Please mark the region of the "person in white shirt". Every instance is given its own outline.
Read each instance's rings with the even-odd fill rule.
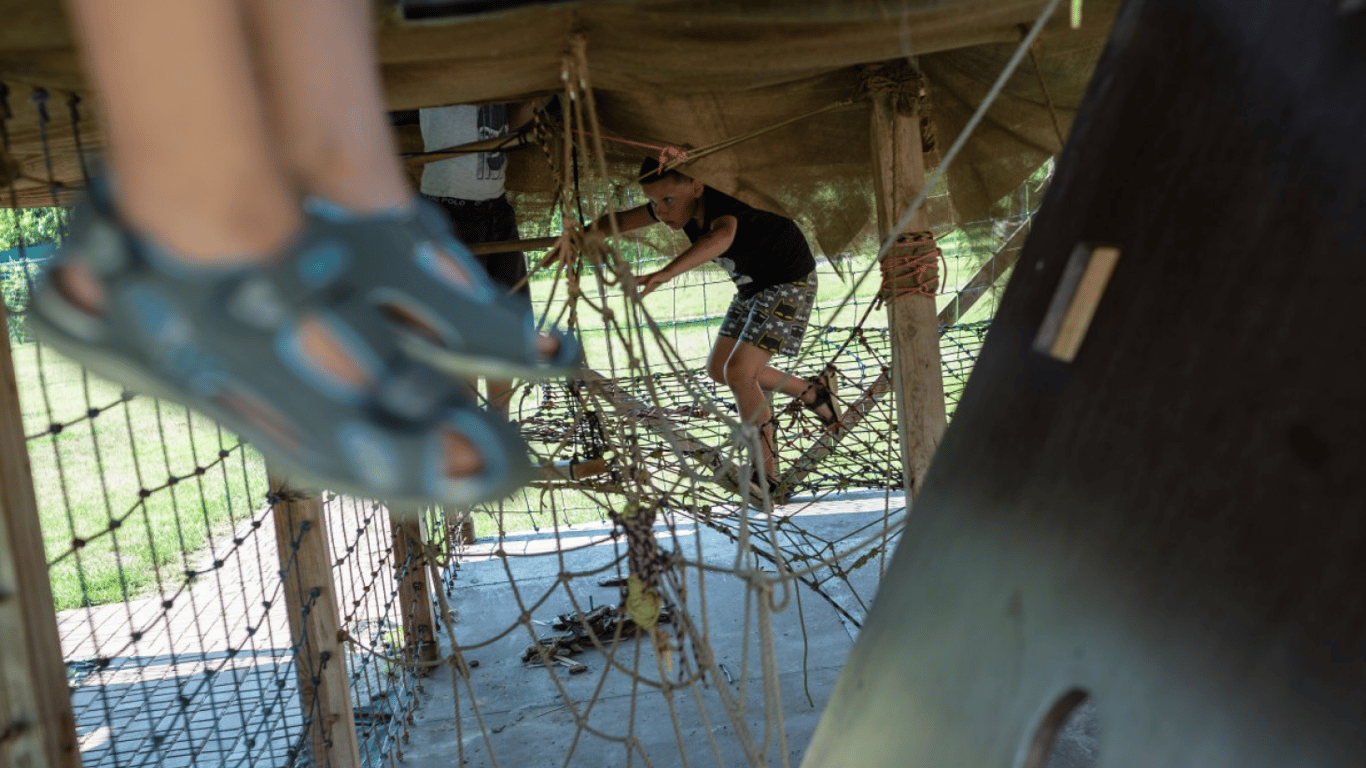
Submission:
[[[429,163],[422,170],[420,193],[446,213],[458,238],[466,245],[519,240],[515,211],[506,198],[504,183],[508,158],[504,152],[479,152]],[[530,121],[535,102],[509,104],[455,105],[420,109],[418,115],[425,151],[437,151],[481,140],[509,135],[511,126],[520,126]],[[521,250],[475,255],[495,284],[505,287],[529,309],[531,305],[525,254]],[[485,385],[490,406],[505,415],[509,412],[512,382],[488,380]]]

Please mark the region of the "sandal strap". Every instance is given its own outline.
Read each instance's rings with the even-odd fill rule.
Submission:
[[[474,375],[503,375],[507,378],[548,378],[569,373],[581,363],[582,349],[571,335],[550,331],[560,342],[559,354],[547,361],[539,351],[535,318],[526,305],[493,283],[484,269],[453,235],[443,213],[428,201],[419,198],[405,210],[359,216],[317,199],[306,202],[312,223],[341,251],[390,254],[388,259],[340,259],[323,255],[303,264],[281,266],[283,273],[276,278],[301,300],[315,291],[332,291],[348,301],[368,306],[394,306],[415,317],[442,339],[439,345],[417,335],[410,339],[409,351],[426,356],[431,363]]]

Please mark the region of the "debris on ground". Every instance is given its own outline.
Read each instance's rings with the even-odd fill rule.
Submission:
[[[579,611],[558,615],[550,626],[560,634],[541,637],[523,652],[520,660],[527,666],[559,665],[568,668],[569,674],[580,674],[589,670],[587,666],[570,658],[594,646],[594,637],[601,643],[610,643],[619,631],[622,638],[633,637],[644,632],[621,607],[605,604],[587,612]],[[664,606],[657,620],[658,623],[670,623],[672,619],[670,608]]]

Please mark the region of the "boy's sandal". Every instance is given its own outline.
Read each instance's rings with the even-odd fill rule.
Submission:
[[[746,490],[748,499],[754,507],[762,508],[767,504],[778,504],[783,496],[783,488],[780,480],[766,475],[755,467],[750,474]]]
[[[839,413],[835,407],[831,391],[822,376],[807,378],[814,393],[812,402],[808,403],[800,398],[798,400],[805,409],[813,412],[818,420],[826,427],[834,426],[840,423]],[[829,417],[821,412],[823,407],[828,409]]]
[[[67,244],[52,258],[35,287],[27,319],[37,338],[124,386],[198,409],[255,445],[279,471],[302,483],[394,501],[470,504],[502,497],[530,476],[524,443],[511,425],[474,407],[458,382],[405,353],[381,310],[342,288],[336,276],[357,259],[349,244],[313,226],[298,238],[275,266],[202,267],[176,260],[167,251],[130,233],[105,206],[89,202],[78,208]],[[57,282],[63,268],[80,265],[104,291],[103,309],[93,312],[72,299]],[[446,475],[449,432],[471,443],[481,466],[473,475],[451,478]],[[363,376],[350,380],[319,362],[319,341],[342,353]],[[298,280],[275,280],[286,271],[302,277]]]
[[[404,210],[375,214],[356,214],[314,197],[305,202],[305,210],[316,230],[362,258],[345,258],[297,272],[285,268],[277,278],[301,298],[319,294],[351,294],[401,320],[396,327],[406,351],[456,375],[543,380],[570,375],[582,365],[582,348],[574,335],[553,330],[546,332],[558,342],[556,353],[548,360],[537,348],[538,331],[535,317],[528,307],[491,281],[486,272],[454,236],[444,214],[436,206],[420,198]]]

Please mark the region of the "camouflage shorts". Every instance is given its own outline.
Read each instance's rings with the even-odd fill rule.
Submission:
[[[814,270],[804,280],[771,286],[748,298],[741,298],[738,294],[732,301],[719,330],[719,335],[747,343],[774,354],[792,355],[797,353],[807,325],[817,290],[817,278]]]

